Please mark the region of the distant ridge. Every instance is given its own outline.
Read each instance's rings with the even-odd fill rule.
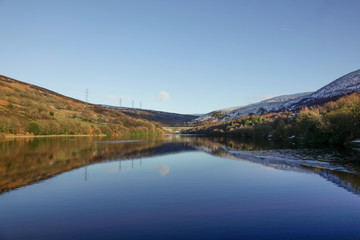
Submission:
[[[343,76],[326,85],[315,92],[309,95],[299,99],[286,103],[284,107],[287,109],[294,110],[301,108],[305,106],[310,106],[322,104],[331,101],[336,100],[341,97],[345,95],[360,91],[360,69]]]
[[[205,121],[214,121],[231,119],[253,114],[262,114],[266,112],[278,112],[286,110],[296,110],[306,106],[312,106],[327,103],[325,102],[334,101],[345,95],[360,91],[360,69],[343,76],[333,81],[315,92],[310,92],[287,95],[284,95],[272,98],[256,103],[238,107],[223,109],[211,112],[200,117],[196,120]]]
[[[283,107],[284,103],[296,99],[309,95],[312,92],[307,92],[305,93],[300,93],[296,94],[284,95],[279,96],[264,100],[260,102],[247,105],[243,106],[235,107],[214,111],[204,115],[198,118],[198,120],[203,121],[213,121],[230,119],[248,115],[253,114],[262,114],[265,112],[276,112]]]
[[[147,120],[157,122],[165,126],[179,126],[184,125],[184,123],[191,121],[199,117],[199,115],[185,114],[173,113],[153,110],[145,109],[134,108],[124,107],[119,107],[107,105],[100,105],[106,108],[121,112],[132,117],[140,117]]]

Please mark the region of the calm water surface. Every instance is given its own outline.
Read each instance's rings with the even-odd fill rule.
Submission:
[[[8,140],[0,143],[0,239],[209,239],[232,239],[236,238],[257,239],[317,239],[321,238],[336,239],[360,239],[360,154],[356,151],[340,149],[289,149],[246,143],[241,143],[225,139],[210,139],[177,135],[141,140],[104,140],[84,138],[57,138]]]

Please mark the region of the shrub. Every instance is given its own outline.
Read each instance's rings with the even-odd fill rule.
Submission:
[[[36,122],[32,122],[29,124],[28,131],[30,133],[34,133],[32,134],[37,135],[41,132],[40,131],[38,124]]]

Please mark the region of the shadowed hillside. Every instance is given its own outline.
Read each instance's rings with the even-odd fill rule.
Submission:
[[[186,123],[195,119],[199,117],[198,115],[182,114],[173,113],[158,111],[143,109],[134,108],[118,107],[103,105],[105,107],[123,113],[132,117],[145,119],[149,121],[154,121],[159,123],[165,126],[169,126],[173,127],[178,126],[182,126]]]

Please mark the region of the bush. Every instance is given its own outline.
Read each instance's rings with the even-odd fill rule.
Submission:
[[[32,122],[29,124],[28,131],[30,133],[34,133],[32,134],[37,135],[41,132],[40,131],[38,124],[36,122]]]

